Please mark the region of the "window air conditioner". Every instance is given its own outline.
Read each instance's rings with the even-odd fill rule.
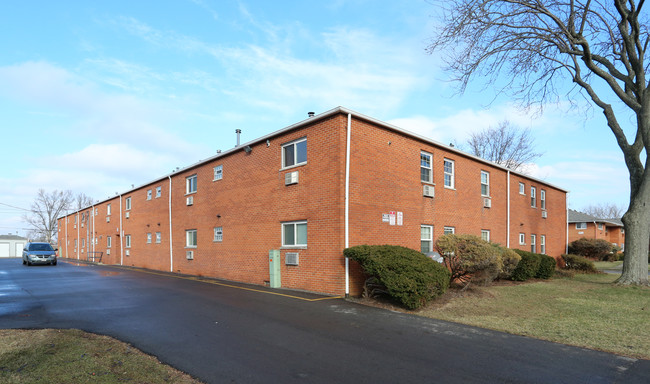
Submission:
[[[106,220],[107,223],[110,222],[110,216],[108,216],[107,215]]]
[[[127,211],[125,214],[125,218],[127,218],[127,220],[130,216],[130,212]]]
[[[428,185],[424,185],[423,188],[423,196],[428,197],[432,197],[432,199],[435,195],[435,191],[434,186]]]
[[[286,253],[285,258],[285,264],[288,265],[299,265],[299,253]]]
[[[186,255],[187,260],[193,260],[194,256],[194,252],[192,251],[188,251],[187,250]]]
[[[106,255],[110,255],[110,249],[107,249],[106,254]]]
[[[298,182],[298,171],[293,171],[295,172],[290,172],[285,174],[285,185],[297,184]]]
[[[542,211],[542,218],[547,218],[547,211]]]
[[[130,252],[127,248],[127,250],[125,250],[125,256],[130,256]]]
[[[193,196],[188,196],[186,199],[186,205],[189,206],[193,205]]]
[[[491,199],[489,198],[484,198],[483,201],[484,208],[491,208]]]

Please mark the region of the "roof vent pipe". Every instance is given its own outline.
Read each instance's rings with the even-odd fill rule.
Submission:
[[[315,116],[315,113],[313,112],[308,112],[308,117],[310,118]]]
[[[236,147],[238,147],[240,145],[240,141],[241,129],[236,129],[236,134],[237,138],[236,143]]]

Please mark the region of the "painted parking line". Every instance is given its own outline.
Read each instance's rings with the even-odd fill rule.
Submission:
[[[266,294],[279,296],[310,302],[323,301],[325,300],[340,299],[344,296],[328,296],[311,299],[289,294],[281,293],[246,287],[209,280],[199,277],[185,276],[181,276],[168,273],[162,273],[153,271],[149,271],[125,266],[113,265],[104,265],[102,266],[127,270],[141,273],[187,280],[216,285],[220,286]],[[67,263],[79,266],[81,263],[76,262],[69,262]],[[96,265],[91,263],[83,263],[87,265]],[[60,260],[66,262],[68,261]]]

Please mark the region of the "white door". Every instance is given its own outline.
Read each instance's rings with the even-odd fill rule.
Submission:
[[[10,244],[8,243],[0,243],[0,257],[10,257],[10,253],[9,255],[10,249]]]
[[[25,247],[25,243],[16,243],[15,246],[15,257],[22,257],[23,248]]]

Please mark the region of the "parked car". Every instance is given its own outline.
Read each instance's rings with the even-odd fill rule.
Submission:
[[[23,264],[29,266],[33,264],[46,264],[57,265],[57,260],[56,251],[49,243],[43,242],[31,242],[26,244],[22,254],[22,260]]]

